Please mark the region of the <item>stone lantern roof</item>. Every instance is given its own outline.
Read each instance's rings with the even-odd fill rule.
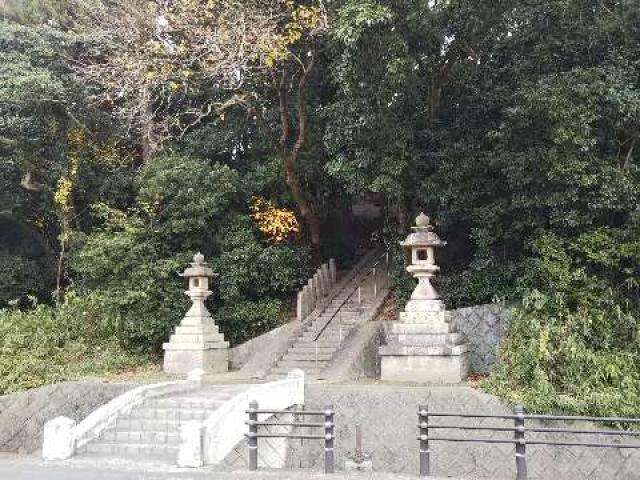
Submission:
[[[204,260],[204,256],[199,252],[193,256],[193,260],[190,264],[191,266],[186,268],[184,272],[180,275],[185,278],[198,277],[215,277],[217,276]]]
[[[437,234],[433,230],[433,225],[430,224],[430,218],[422,212],[416,219],[416,225],[411,228],[415,231],[408,235],[406,239],[400,243],[401,246],[409,249],[419,247],[444,247],[447,242],[441,240]]]

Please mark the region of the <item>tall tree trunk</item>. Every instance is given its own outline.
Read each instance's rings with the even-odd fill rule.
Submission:
[[[312,251],[313,261],[317,263],[320,261],[321,231],[319,219],[311,207],[301,187],[295,165],[295,159],[290,155],[286,155],[284,161],[285,181],[299,209],[305,225],[308,230]]]
[[[286,69],[283,73],[279,88],[279,93],[281,124],[280,146],[285,176],[285,181],[304,220],[304,224],[308,231],[311,245],[313,261],[319,263],[321,256],[320,252],[321,242],[321,231],[320,222],[309,201],[306,193],[302,188],[297,169],[299,154],[306,141],[306,91],[308,76],[314,66],[315,55],[312,55],[309,64],[303,68],[298,81],[296,106],[298,121],[298,128],[297,137],[292,147],[289,140],[290,134],[289,121],[290,115],[286,84],[288,79]]]

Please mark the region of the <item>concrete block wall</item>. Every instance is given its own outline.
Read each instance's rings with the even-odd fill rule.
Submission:
[[[509,307],[501,304],[488,304],[452,310],[448,313],[454,328],[465,336],[470,345],[471,359],[471,371],[477,373],[488,373],[497,360],[497,350],[501,340],[509,327],[511,317]]]
[[[65,416],[80,422],[93,411],[121,394],[138,386],[133,384],[85,383],[74,382],[65,382],[57,384],[48,385],[23,392],[0,397],[0,451],[16,453],[34,453],[42,447],[43,429],[46,422],[58,416]]]

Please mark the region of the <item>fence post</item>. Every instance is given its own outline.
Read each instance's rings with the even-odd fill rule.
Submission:
[[[515,423],[515,430],[514,437],[517,442],[515,448],[517,475],[517,480],[527,480],[526,448],[525,439],[525,425],[524,408],[518,405],[514,407]]]
[[[430,474],[430,456],[428,436],[428,406],[420,404],[418,414],[420,448],[419,452],[420,458],[420,477],[428,477]]]
[[[374,286],[374,298],[377,298],[377,280],[376,267],[373,267]]]
[[[249,403],[249,431],[248,438],[249,460],[249,471],[256,471],[258,464],[258,440],[257,436],[258,430],[258,424],[257,426],[258,416],[257,412],[258,406],[258,402],[254,400]]]
[[[335,469],[334,444],[335,432],[333,405],[326,405],[324,413],[325,445],[325,473],[334,473]]]

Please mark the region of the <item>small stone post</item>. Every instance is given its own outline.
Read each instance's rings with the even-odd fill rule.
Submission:
[[[298,291],[297,295],[296,314],[297,321],[302,322],[302,321],[306,315],[305,316],[304,309],[304,291],[302,291],[304,290]]]
[[[177,464],[181,467],[188,467],[197,468],[203,466],[203,426],[202,422],[193,420],[186,423],[180,427],[180,442],[178,452]]]
[[[73,431],[76,425],[76,421],[67,417],[61,416],[48,421],[44,426],[42,455],[45,460],[64,460],[72,457],[75,452],[75,441]]]
[[[333,258],[329,260],[329,265],[330,275],[332,280],[332,284],[336,284],[337,280],[337,273],[335,259],[333,259]]]

